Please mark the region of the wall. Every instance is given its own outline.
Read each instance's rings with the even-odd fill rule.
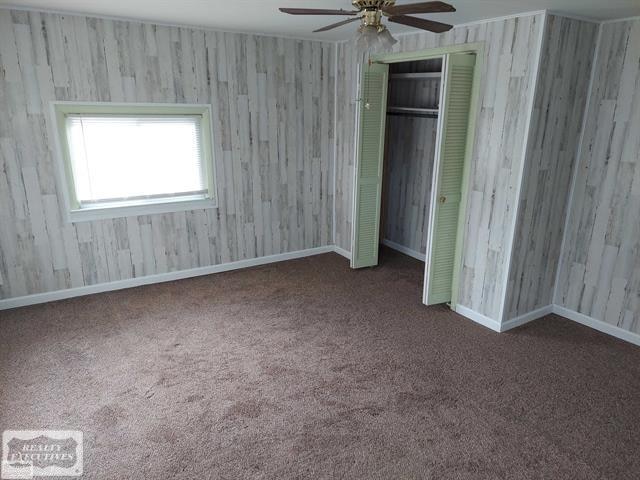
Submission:
[[[442,35],[419,33],[400,36],[394,51],[405,52],[471,42],[485,42],[479,112],[476,125],[476,138],[471,164],[470,187],[465,231],[466,239],[461,280],[460,303],[474,311],[495,320],[499,317],[503,304],[507,278],[508,255],[515,218],[518,187],[524,154],[524,147],[531,110],[544,14],[527,16],[458,27]],[[354,158],[354,139],[357,90],[357,58],[352,44],[346,43],[338,47],[338,73],[337,150],[336,167],[338,182],[336,186],[336,243],[340,247],[350,251]]]
[[[384,238],[409,249],[416,253],[424,255],[426,251],[428,228],[428,214],[430,202],[432,174],[436,151],[437,117],[398,116],[387,115],[387,135],[383,187],[384,193],[383,226]],[[429,108],[438,108],[440,89],[440,79],[416,80],[396,80],[392,78],[390,82],[389,95],[389,106],[403,106]],[[442,67],[441,59],[425,62],[409,62],[390,65],[390,73],[431,72],[440,72]]]
[[[384,181],[385,209],[383,216],[384,239],[395,243],[423,255],[426,251],[428,228],[428,215],[430,202],[432,175],[436,148],[437,118],[393,116],[388,116],[387,121],[387,132],[390,143],[388,147],[386,170]]]
[[[552,304],[553,295],[568,205],[571,181],[587,99],[593,56],[598,28],[598,24],[549,15],[546,26],[534,107],[529,136],[511,264],[505,314],[507,320]]]
[[[0,9],[0,299],[70,288],[320,246],[332,243],[334,86],[335,46],[328,43],[301,41],[72,16]],[[54,179],[53,134],[48,108],[50,100],[212,103],[214,111],[215,151],[220,208],[72,224],[62,222],[59,190]]]
[[[555,303],[566,308],[631,332],[640,333],[640,78],[640,19],[604,24],[601,31],[591,94],[588,105],[587,118],[579,156]]]

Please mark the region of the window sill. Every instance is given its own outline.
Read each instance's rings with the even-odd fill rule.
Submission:
[[[160,202],[131,205],[109,206],[102,205],[98,206],[71,210],[68,214],[68,220],[72,223],[127,217],[146,215],[170,213],[195,210],[217,208],[217,203],[214,199],[206,198],[199,199],[177,200],[168,199],[170,200]]]

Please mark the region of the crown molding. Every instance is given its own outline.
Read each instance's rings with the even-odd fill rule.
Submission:
[[[602,21],[601,24],[608,24],[622,22],[632,21],[636,21],[640,20],[640,15],[636,16],[626,17],[623,18],[607,20]]]
[[[171,23],[153,20],[122,16],[114,16],[53,9],[41,8],[10,4],[1,4],[0,10],[10,10],[48,14],[90,18],[113,21],[127,22],[166,27],[173,28],[182,28],[210,32],[214,32],[257,36],[262,37],[314,42],[332,44],[339,43],[339,41],[333,40],[322,40],[314,37],[310,37],[281,34],[273,34],[260,32],[241,30],[230,30],[221,28],[192,24],[187,24]]]

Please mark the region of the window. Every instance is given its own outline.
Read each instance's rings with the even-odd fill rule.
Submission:
[[[215,207],[215,195],[209,106],[188,105],[88,104],[57,102],[53,105],[60,143],[62,174],[71,221],[77,221]]]

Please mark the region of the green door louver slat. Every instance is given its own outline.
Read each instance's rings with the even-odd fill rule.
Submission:
[[[440,161],[434,198],[435,202],[431,238],[431,250],[428,267],[427,305],[452,302],[453,283],[456,276],[455,267],[460,231],[459,225],[461,204],[464,200],[464,188],[465,164],[470,148],[467,141],[472,124],[470,117],[472,103],[476,55],[466,54],[451,54],[447,60],[447,71],[444,88],[445,96],[439,157]]]
[[[382,186],[382,170],[384,147],[388,75],[389,66],[385,64],[363,65],[361,81],[360,132],[355,179],[355,201],[351,268],[377,266],[378,260],[381,196]]]

